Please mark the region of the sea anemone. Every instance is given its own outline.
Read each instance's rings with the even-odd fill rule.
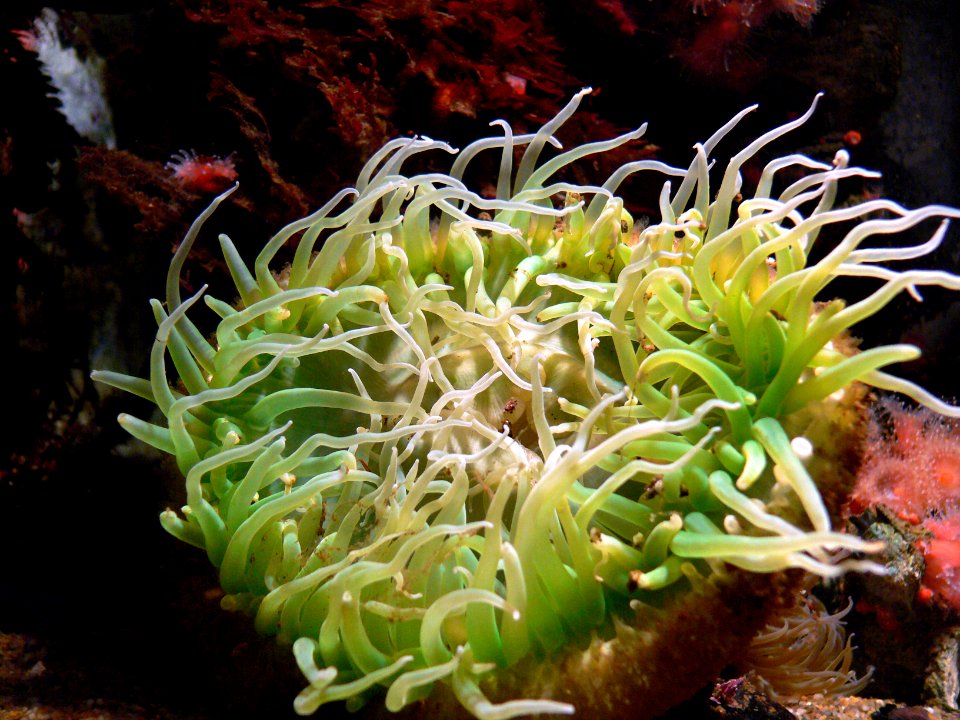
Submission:
[[[853,607],[852,601],[842,610],[832,614],[814,594],[803,593],[792,608],[771,623],[753,639],[741,667],[748,671],[769,696],[775,699],[799,698],[813,695],[832,696],[852,695],[860,692],[867,686],[873,674],[873,667],[868,668],[860,677],[852,668],[854,647],[844,628],[844,619]]]
[[[183,186],[191,190],[203,193],[223,192],[237,180],[237,172],[232,156],[220,157],[209,155],[200,155],[192,150],[188,151],[182,150],[173,155],[165,167],[171,171],[175,179]]]
[[[856,554],[877,546],[834,530],[814,477],[842,472],[829,464],[856,401],[855,380],[904,394],[942,413],[958,410],[879,368],[918,356],[913,346],[896,345],[855,352],[842,339],[850,326],[884,307],[898,292],[931,284],[960,289],[960,278],[938,270],[896,272],[878,263],[920,256],[941,242],[945,221],[925,245],[892,249],[861,248],[871,236],[900,232],[932,217],[957,217],[958,210],[935,206],[910,211],[883,199],[831,210],[838,180],[872,176],[838,153],[832,165],[794,154],[767,163],[752,196],[744,199],[740,168],[766,145],[804,123],[816,108],[758,138],[731,158],[717,188],[710,187],[711,153],[752,108],[742,111],[696,149],[687,170],[650,160],[628,163],[599,185],[578,185],[558,179],[568,164],[637,139],[646,128],[539,159],[558,127],[574,113],[586,89],[535,134],[515,135],[506,121],[493,122],[502,132],[459,150],[428,138],[394,139],[371,157],[352,187],[270,239],[249,270],[228,237],[219,237],[240,301],[203,300],[220,318],[214,337],[205,338],[187,315],[204,291],[181,300],[180,274],[194,240],[227,191],[197,219],[172,261],[166,281],[166,305],[152,301],[159,327],[146,380],[100,371],[95,378],[153,401],[166,418],[166,427],[121,414],[120,422],[132,435],[174,456],[186,480],[186,506],[160,516],[169,533],[204,550],[220,573],[226,606],[250,611],[260,632],[288,641],[309,685],[294,702],[304,715],[335,699],[355,708],[375,697],[393,712],[430,695],[447,694],[479,719],[575,711],[566,680],[526,691],[520,669],[589,652],[632,683],[630,653],[615,654],[620,637],[657,630],[642,624],[652,611],[663,616],[735,568],[762,574],[797,568],[828,577],[849,569],[881,570]],[[671,176],[659,196],[660,222],[641,228],[615,193],[628,175],[652,172]],[[461,181],[475,155],[494,149],[501,154],[495,197],[486,199]],[[881,287],[857,303],[816,301],[838,275],[875,278]],[[402,174],[411,157],[429,151],[456,154],[449,173]],[[807,263],[820,229],[859,220],[818,263]],[[279,249],[299,235],[290,267],[270,268]],[[772,195],[786,168],[797,180]],[[707,648],[709,634],[692,629],[687,637]],[[606,713],[617,715],[625,707],[607,698]],[[168,380],[168,357],[179,380]]]

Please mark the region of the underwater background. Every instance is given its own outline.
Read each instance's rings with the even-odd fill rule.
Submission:
[[[693,145],[749,103],[761,105],[747,132],[779,125],[802,114],[818,91],[826,93],[815,116],[780,147],[824,160],[845,148],[856,165],[881,172],[883,177],[846,190],[851,198],[889,197],[907,206],[960,204],[960,25],[950,3],[837,0],[813,2],[618,0],[598,2],[355,2],[271,3],[261,0],[213,2],[20,4],[0,10],[0,72],[6,95],[0,106],[0,242],[7,411],[0,443],[0,653],[0,717],[19,717],[30,708],[41,717],[293,718],[290,700],[303,685],[287,650],[259,637],[242,614],[222,612],[216,578],[202,554],[169,538],[156,518],[179,494],[174,467],[131,441],[114,421],[119,411],[149,416],[148,404],[93,385],[88,373],[101,366],[142,375],[156,328],[147,300],[161,292],[163,272],[190,223],[216,193],[238,180],[241,187],[216,215],[216,231],[228,233],[249,258],[278,227],[312,211],[353,178],[369,155],[392,137],[423,134],[461,147],[503,117],[519,132],[535,130],[583,86],[595,88],[560,136],[566,145],[606,138],[648,121],[649,132],[596,172],[601,177],[629,157],[685,164]],[[856,327],[865,347],[899,341],[918,345],[925,355],[897,371],[948,401],[960,396],[960,296],[932,287],[921,304],[902,296],[880,316]],[[925,658],[925,639],[877,621],[877,610],[862,607],[846,617],[862,646],[878,634],[872,664],[898,644]],[[923,679],[902,670],[882,669],[865,691],[907,706],[925,703]],[[217,293],[231,283],[223,261],[201,241],[190,264]],[[918,266],[959,271],[960,235],[954,226],[939,249]],[[708,688],[677,717],[710,717],[719,712]],[[624,196],[634,217],[655,213]]]

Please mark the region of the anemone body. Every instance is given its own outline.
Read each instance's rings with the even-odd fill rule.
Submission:
[[[641,608],[662,610],[726,567],[765,573],[797,568],[824,575],[877,566],[844,556],[873,546],[834,530],[813,476],[821,438],[802,438],[790,418],[842,407],[855,380],[908,395],[942,413],[955,410],[880,368],[917,355],[909,345],[849,353],[838,340],[852,324],[882,308],[897,293],[930,284],[959,288],[960,278],[936,271],[895,272],[876,263],[928,253],[942,238],[944,226],[924,246],[880,251],[862,246],[873,235],[899,232],[932,217],[955,217],[958,211],[940,206],[909,211],[883,199],[832,210],[838,181],[871,173],[848,166],[843,152],[830,165],[796,154],[768,163],[751,198],[743,198],[739,169],[763,147],[804,122],[813,111],[762,136],[731,158],[715,189],[709,171],[714,147],[752,108],[742,112],[700,146],[686,170],[647,160],[626,165],[597,187],[563,182],[566,165],[639,137],[643,130],[539,158],[556,129],[576,110],[582,92],[536,134],[517,136],[500,120],[501,135],[475,142],[457,153],[449,174],[404,175],[403,164],[421,151],[455,153],[448,145],[423,138],[393,140],[370,159],[353,187],[272,238],[249,269],[226,236],[219,237],[240,301],[204,300],[221,317],[214,338],[203,337],[186,313],[201,297],[180,298],[179,272],[202,225],[228,191],[198,219],[174,258],[167,280],[166,305],[153,303],[159,327],[148,381],[101,371],[96,378],[153,400],[167,420],[164,427],[121,415],[130,433],[175,456],[186,481],[187,505],[160,518],[172,535],[204,549],[219,571],[227,605],[250,611],[260,632],[288,641],[309,683],[294,705],[303,714],[336,699],[355,707],[372,698],[394,712],[443,688],[480,719],[574,711],[573,704],[520,692],[493,702],[483,692],[488,680],[641,621]],[[615,194],[622,181],[636,172],[666,174],[658,222],[640,229]],[[497,198],[482,198],[462,183],[465,168],[478,152],[500,152]],[[815,302],[833,278],[846,275],[876,277],[880,287],[857,304]],[[806,261],[821,227],[861,220],[815,265]],[[289,268],[270,268],[276,252],[295,235],[300,240]],[[785,167],[803,177],[772,195]],[[171,386],[168,358],[180,382]]]

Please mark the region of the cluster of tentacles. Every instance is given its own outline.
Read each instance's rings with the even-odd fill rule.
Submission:
[[[915,347],[895,345],[853,353],[834,341],[901,292],[932,284],[960,289],[960,278],[940,271],[893,271],[880,263],[920,256],[940,243],[946,223],[922,246],[892,249],[862,248],[873,235],[899,232],[932,217],[956,217],[959,211],[941,206],[910,210],[881,199],[832,210],[838,182],[849,176],[871,177],[839,152],[832,165],[794,154],[769,162],[748,198],[739,169],[768,144],[806,121],[813,111],[756,139],[730,159],[717,187],[711,187],[711,156],[718,144],[753,108],[741,112],[701,145],[685,170],[648,159],[624,165],[601,185],[574,185],[559,179],[568,164],[638,138],[644,130],[539,157],[584,96],[582,92],[536,134],[515,136],[502,120],[499,134],[456,150],[424,137],[391,141],[368,161],[355,185],[270,240],[249,270],[226,235],[219,238],[240,302],[203,298],[220,319],[214,338],[205,338],[187,315],[203,293],[181,300],[179,274],[199,231],[227,191],[198,219],[172,261],[163,303],[152,304],[159,326],[147,380],[98,371],[96,379],[151,399],[166,419],[165,427],[124,415],[119,420],[131,434],[175,457],[186,479],[187,505],[160,518],[170,534],[204,549],[219,572],[228,605],[251,612],[260,631],[289,641],[309,684],[295,702],[301,714],[337,699],[356,707],[380,693],[390,711],[400,709],[444,683],[477,718],[572,712],[572,706],[549,699],[488,700],[480,687],[485,676],[630,620],[637,605],[664,607],[697,580],[731,565],[762,573],[798,567],[827,577],[847,569],[878,569],[855,554],[874,547],[834,530],[807,461],[828,438],[792,436],[782,421],[801,409],[834,412],[855,380],[903,393],[943,413],[956,410],[880,368],[918,355]],[[672,176],[659,197],[660,222],[639,228],[615,193],[628,175],[652,172]],[[501,154],[496,198],[481,197],[461,181],[473,156],[490,150]],[[878,279],[880,287],[857,303],[815,301],[838,275]],[[456,153],[449,173],[402,174],[410,157],[425,152]],[[806,261],[821,228],[861,220],[815,265]],[[271,267],[278,249],[296,236],[299,241],[290,267]]]

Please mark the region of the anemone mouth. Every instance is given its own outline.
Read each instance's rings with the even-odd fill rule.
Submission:
[[[888,346],[852,355],[838,342],[850,325],[882,308],[895,294],[931,284],[960,289],[960,278],[937,271],[893,271],[877,263],[923,255],[941,242],[945,225],[923,246],[878,250],[861,247],[871,235],[900,232],[933,217],[957,217],[958,210],[934,206],[911,211],[882,199],[832,210],[837,183],[848,176],[872,176],[839,154],[831,165],[795,154],[768,163],[751,198],[742,199],[741,165],[814,112],[761,136],[729,161],[712,202],[708,157],[748,108],[701,145],[687,170],[645,160],[623,166],[601,186],[578,186],[553,179],[571,162],[637,138],[643,130],[568,150],[540,163],[540,153],[583,98],[584,90],[536,134],[517,136],[501,121],[502,135],[477,141],[457,153],[449,174],[403,175],[402,165],[413,154],[454,149],[426,138],[394,140],[371,158],[353,187],[272,237],[250,270],[225,235],[219,240],[242,302],[237,307],[206,297],[220,321],[213,341],[203,338],[186,314],[203,293],[181,300],[178,275],[204,222],[229,191],[199,217],[170,265],[166,307],[153,303],[159,327],[148,381],[102,372],[95,377],[153,400],[168,420],[165,428],[122,415],[121,422],[132,434],[175,456],[186,479],[187,506],[160,518],[168,532],[205,550],[219,572],[229,606],[249,610],[259,631],[288,641],[309,684],[294,703],[301,714],[338,699],[355,708],[374,696],[391,712],[419,703],[441,686],[468,712],[483,719],[573,711],[572,697],[541,683],[527,693],[502,671],[569,660],[571,649],[626,642],[657,610],[717,607],[729,566],[757,574],[796,569],[828,576],[850,569],[881,570],[849,553],[872,552],[877,546],[831,530],[830,515],[814,479],[836,474],[837,419],[858,403],[857,381],[906,394],[944,413],[959,411],[879,369],[917,354],[910,346]],[[614,193],[629,174],[652,171],[681,179],[675,192],[668,181],[659,199],[660,222],[640,230]],[[472,157],[488,149],[502,152],[497,198],[481,198],[460,180]],[[881,287],[859,303],[815,302],[830,280],[845,274],[875,278]],[[809,252],[823,226],[863,219],[820,262],[807,264]],[[292,265],[278,277],[270,266],[281,245],[300,234]],[[780,172],[787,167],[807,173],[772,197]],[[178,374],[182,391],[170,389],[167,358]],[[526,147],[514,173],[514,149]]]

